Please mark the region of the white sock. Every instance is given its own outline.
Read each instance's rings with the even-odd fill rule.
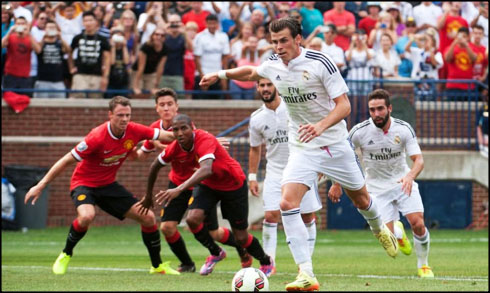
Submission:
[[[310,256],[312,256],[314,251],[316,239],[317,230],[316,229],[316,221],[314,218],[310,223],[306,223],[305,225],[307,229],[308,235],[308,242],[310,254]]]
[[[285,211],[281,211],[282,222],[284,227],[287,242],[296,264],[301,264],[309,262],[311,263],[311,257],[309,253],[308,242],[308,233],[305,225],[302,220],[299,208],[289,210]]]
[[[299,268],[301,272],[305,272],[307,274],[311,277],[315,277],[313,273],[313,269],[312,264],[311,262],[304,262],[306,263],[299,264]]]
[[[394,226],[394,234],[397,239],[401,239],[403,238],[403,234],[402,230],[396,225],[392,225]]]
[[[264,220],[263,223],[262,239],[263,243],[263,248],[266,254],[270,256],[275,260],[276,253],[277,239],[277,223],[270,223]]]
[[[426,226],[425,228],[426,232],[423,236],[419,236],[413,233],[413,237],[415,249],[417,257],[417,267],[420,268],[424,265],[425,265],[429,266],[428,261],[428,257],[430,245],[430,235],[428,230]]]
[[[370,196],[370,203],[367,209],[365,210],[358,209],[359,213],[365,218],[374,234],[378,234],[381,230],[383,226],[383,223],[381,219],[381,216],[377,208],[375,201]]]

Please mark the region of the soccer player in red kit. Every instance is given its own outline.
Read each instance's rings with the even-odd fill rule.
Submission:
[[[223,215],[229,222],[238,244],[247,249],[248,253],[258,260],[261,265],[260,269],[267,275],[271,273],[274,265],[272,259],[263,250],[258,240],[247,232],[248,222],[248,186],[243,172],[239,163],[231,157],[214,136],[202,130],[193,130],[191,120],[187,115],[179,114],[173,120],[173,133],[177,140],[169,145],[157,158],[159,163],[154,162],[151,169],[147,193],[142,202],[142,211],[144,215],[153,204],[152,197],[152,186],[150,180],[155,180],[156,174],[161,167],[156,165],[172,163],[172,170],[179,170],[179,174],[188,174],[184,177],[180,178],[181,184],[173,188],[156,194],[157,203],[167,205],[180,196],[185,191],[192,187],[197,185],[193,192],[193,200],[189,207],[189,212],[186,220],[192,233],[199,242],[209,250],[211,254],[206,260],[200,271],[200,275],[207,275],[211,273],[217,263],[226,257],[226,252],[215,243],[203,221],[207,214],[221,201],[221,210]]]
[[[116,173],[126,159],[132,155],[133,147],[139,142],[146,139],[159,140],[168,143],[174,139],[173,133],[130,122],[131,112],[130,100],[121,96],[115,96],[109,103],[109,121],[102,124],[95,128],[74,148],[55,163],[41,181],[29,190],[25,197],[25,205],[32,199],[32,204],[35,204],[43,189],[53,180],[68,166],[78,162],[71,179],[71,196],[77,211],[77,217],[73,222],[70,228],[65,247],[53,265],[53,274],[65,274],[75,246],[84,236],[95,217],[95,205],[99,206],[102,210],[121,220],[127,217],[140,223],[143,241],[148,250],[152,265],[149,273],[176,274],[181,274],[169,267],[169,262],[163,263],[160,257],[160,237],[153,212],[143,215],[138,212],[139,202],[132,194],[115,180]]]
[[[189,200],[191,200],[192,192],[192,187],[188,190],[184,191],[180,197],[169,205],[162,208],[160,229],[173,253],[177,256],[181,263],[177,270],[180,272],[195,272],[195,265],[187,250],[184,239],[181,236],[177,228],[188,207]],[[172,120],[176,116],[178,111],[177,94],[172,88],[162,88],[155,94],[156,110],[160,118],[152,123],[150,127],[157,128],[167,131],[172,131]],[[205,221],[206,225],[213,239],[222,243],[236,248],[241,260],[242,267],[249,267],[252,263],[252,257],[240,246],[236,244],[233,233],[228,229],[224,227],[219,227],[216,210],[216,207],[209,214]],[[165,149],[167,145],[158,141],[146,140],[141,148],[137,149],[137,154],[138,158],[143,159],[156,150],[160,151]],[[195,170],[191,169],[189,173],[181,173],[181,168],[176,167],[172,169],[169,175],[170,180],[169,184],[169,188],[174,188],[189,178]],[[151,182],[150,194],[153,188],[156,176]],[[222,139],[221,144],[226,144],[229,142]],[[157,162],[156,166],[162,166]]]

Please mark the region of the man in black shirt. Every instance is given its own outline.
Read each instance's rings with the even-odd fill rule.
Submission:
[[[107,39],[97,33],[97,21],[92,11],[87,11],[83,13],[83,23],[85,31],[73,38],[71,45],[73,51],[77,50],[75,64],[71,53],[69,57],[70,74],[74,74],[72,82],[72,90],[99,90],[104,91],[107,89],[110,65],[110,46]],[[69,96],[76,98],[83,98],[86,96],[82,93],[73,93]],[[102,94],[89,94],[88,97],[93,98],[102,98]]]

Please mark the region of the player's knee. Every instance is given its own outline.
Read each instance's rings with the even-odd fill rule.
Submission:
[[[264,218],[265,221],[269,223],[278,223],[280,218],[280,213],[270,213],[266,212]]]
[[[220,234],[218,229],[210,231],[209,232],[210,236],[216,241],[219,241],[221,239]]]
[[[186,218],[186,221],[189,227],[194,228],[198,227],[202,222],[202,221],[199,217],[192,215],[191,215]]]
[[[248,239],[248,234],[246,230],[245,230],[238,232],[239,231],[235,231],[235,239],[238,245],[242,246],[246,244]]]
[[[424,219],[418,219],[414,221],[411,223],[411,227],[414,233],[417,235],[421,236],[425,234],[425,224],[423,220]]]
[[[314,213],[308,213],[304,214],[301,214],[303,222],[306,223],[311,223],[315,218],[315,217]]]
[[[155,225],[156,221],[153,212],[149,211],[147,215],[141,215],[139,219],[140,224],[144,226],[151,226]]]
[[[160,229],[163,235],[164,234],[166,237],[170,237],[174,235],[177,230],[177,227],[175,223],[171,222],[162,222],[160,226]]]
[[[77,217],[79,225],[83,227],[87,227],[92,223],[95,218],[95,212],[93,213],[86,213],[82,214]]]
[[[289,201],[283,198],[284,199],[281,199],[280,205],[280,209],[281,211],[285,211],[290,210],[295,208],[295,206]]]

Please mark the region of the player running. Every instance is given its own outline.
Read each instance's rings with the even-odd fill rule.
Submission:
[[[411,226],[417,259],[418,276],[422,278],[433,278],[434,274],[428,264],[428,258],[430,243],[430,234],[424,222],[424,209],[417,183],[414,181],[423,169],[424,165],[423,157],[413,129],[407,122],[391,117],[392,108],[388,91],[377,89],[368,95],[368,105],[371,118],[353,127],[348,136],[356,148],[360,148],[362,152],[362,158],[365,165],[367,174],[366,181],[368,191],[375,199],[382,214],[382,219],[397,238],[401,252],[409,256],[412,251],[412,247],[406,235],[402,224],[399,220],[399,210],[406,217]],[[341,188],[338,184],[334,184],[328,194],[329,198],[334,202],[338,202],[341,195]],[[406,162],[406,153],[414,163],[410,169]]]
[[[271,273],[274,266],[272,259],[265,254],[257,239],[247,232],[248,222],[248,190],[244,174],[239,163],[231,157],[214,136],[202,130],[193,130],[191,120],[187,115],[179,114],[174,118],[172,127],[177,140],[169,145],[158,157],[158,164],[166,164],[171,163],[173,169],[182,169],[180,173],[187,174],[192,170],[197,169],[192,176],[174,188],[158,192],[155,197],[158,204],[168,205],[182,193],[190,188],[199,184],[193,191],[193,200],[189,207],[189,212],[186,219],[188,225],[197,240],[210,251],[211,255],[207,258],[205,263],[200,270],[200,275],[207,275],[211,273],[217,263],[226,257],[226,252],[215,243],[202,221],[220,201],[223,217],[229,221],[237,243],[246,249],[250,255],[258,259],[261,265],[260,269],[267,275]],[[143,212],[152,206],[152,194],[149,186],[149,191],[142,202]],[[159,168],[153,162],[149,181],[154,179]]]
[[[289,154],[288,143],[287,108],[274,87],[273,83],[267,79],[260,79],[257,84],[257,92],[264,103],[262,107],[252,113],[249,124],[250,143],[249,162],[249,188],[254,196],[259,196],[259,187],[256,175],[260,161],[262,144],[266,143],[266,157],[267,161],[265,178],[262,192],[265,214],[262,230],[262,239],[265,252],[275,260],[277,241],[277,226],[280,219],[281,181],[282,173],[286,166]],[[316,181],[313,188],[305,194],[300,206],[302,218],[308,232],[308,243],[310,255],[313,254],[316,238],[316,229],[315,212],[322,208]]]
[[[195,272],[195,264],[189,254],[186,247],[185,242],[178,231],[177,227],[186,211],[192,194],[192,188],[185,191],[180,197],[167,206],[162,208],[160,229],[171,250],[181,262],[177,269],[180,272]],[[172,131],[172,121],[178,112],[177,94],[172,88],[161,88],[155,95],[156,111],[160,118],[152,123],[149,127],[158,128],[165,131]],[[219,227],[216,210],[216,208],[210,212],[205,222],[211,235],[215,240],[227,245],[235,246],[240,257],[242,267],[247,267],[251,266],[253,258],[243,248],[236,244],[233,233],[228,229],[224,227]],[[141,148],[136,152],[139,159],[144,159],[157,149],[161,151],[165,149],[167,145],[158,141],[150,140],[146,140]],[[186,180],[193,173],[176,175],[175,172],[180,171],[172,169],[170,173],[169,189],[178,186],[181,182],[178,180]],[[149,190],[151,194],[156,176]],[[221,140],[220,143],[224,145],[228,141]]]
[[[158,140],[168,143],[174,140],[173,133],[131,122],[131,104],[129,99],[121,96],[117,96],[109,101],[109,121],[102,124],[95,128],[74,148],[54,164],[40,182],[29,190],[25,197],[25,205],[32,199],[32,204],[35,204],[43,189],[67,167],[78,162],[71,179],[71,196],[77,211],[77,218],[73,221],[67,238],[65,247],[56,260],[52,268],[54,274],[65,274],[75,246],[84,236],[95,217],[95,204],[109,214],[121,220],[128,218],[132,219],[141,224],[141,228],[143,241],[148,250],[152,265],[150,269],[151,274],[157,273],[177,275],[181,273],[172,269],[168,262],[162,263],[160,255],[160,235],[158,231],[153,211],[145,215],[138,214],[139,200],[115,180],[116,173],[124,162],[130,155],[135,145],[145,139]]]
[[[290,156],[283,174],[282,185],[282,196],[280,204],[282,221],[289,246],[295,261],[300,266],[300,271],[295,281],[286,285],[288,291],[307,291],[318,290],[320,286],[313,272],[313,267],[307,241],[308,233],[300,215],[300,203],[305,193],[314,186],[320,172],[332,180],[341,184],[358,210],[368,223],[373,233],[377,237],[389,256],[396,257],[398,245],[395,237],[381,220],[379,211],[366,189],[364,177],[354,152],[347,138],[348,133],[344,119],[351,111],[350,103],[347,96],[348,88],[337,67],[330,57],[322,53],[301,47],[301,24],[293,18],[280,18],[270,23],[271,39],[276,53],[258,67],[246,66],[206,74],[200,82],[200,86],[209,86],[218,80],[227,78],[245,81],[267,78],[273,82],[287,106],[289,118],[289,146]]]

